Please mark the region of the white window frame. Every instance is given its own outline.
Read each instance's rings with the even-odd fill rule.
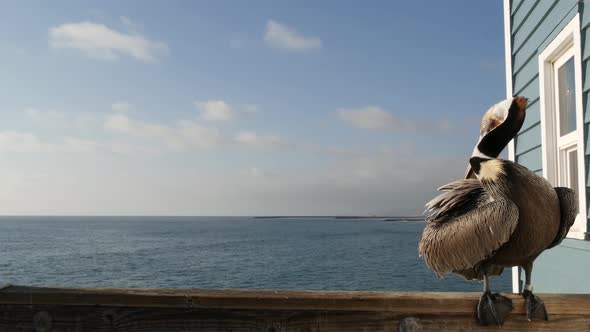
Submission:
[[[512,44],[511,17],[511,0],[503,0],[504,22],[504,31],[505,53],[505,67],[506,89],[506,98],[513,98],[512,66]],[[520,268],[516,266],[512,268],[512,285],[513,293],[518,294],[520,291]],[[508,145],[508,159],[515,162],[515,143],[513,138]]]
[[[558,141],[564,143],[564,139],[577,147],[579,208],[579,214],[567,237],[571,238],[584,239],[587,228],[586,195],[584,140],[584,130],[582,84],[581,44],[580,29],[580,18],[578,13],[543,51],[539,56],[540,113],[542,147],[542,158],[543,176],[554,185],[557,185],[559,177],[558,153],[559,153]],[[576,92],[576,131],[559,138],[557,127],[558,123],[555,95],[556,87],[554,68],[568,59],[570,55],[574,55],[574,77]]]

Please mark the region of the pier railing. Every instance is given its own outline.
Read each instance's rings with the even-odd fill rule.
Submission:
[[[38,332],[61,331],[234,331],[291,331],[308,332],[331,331],[413,331],[497,330],[497,327],[479,327],[475,318],[475,307],[480,295],[476,293],[301,291],[221,290],[179,289],[109,289],[63,288],[11,286],[0,291],[0,331],[34,331]],[[549,312],[549,321],[527,322],[524,303],[519,295],[510,295],[515,307],[503,327],[503,331],[590,331],[590,295],[574,295],[540,294]]]

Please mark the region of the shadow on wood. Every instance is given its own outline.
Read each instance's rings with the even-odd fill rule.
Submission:
[[[303,332],[330,331],[423,331],[498,330],[497,327],[478,327],[475,317],[475,307],[480,293],[388,292],[310,291],[209,290],[186,289],[102,289],[31,287],[13,286],[0,291],[0,331],[134,331],[138,332],[149,331],[299,331]],[[514,309],[501,331],[590,331],[590,295],[569,295],[541,294],[549,312],[549,322],[527,322],[525,315],[524,302],[519,295],[510,295],[514,304]]]

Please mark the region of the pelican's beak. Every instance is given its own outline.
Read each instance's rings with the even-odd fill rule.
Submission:
[[[480,136],[478,141],[474,148],[472,156],[480,156],[478,146],[482,139],[506,120],[513,105],[516,106],[513,110],[524,113],[528,102],[528,98],[517,96],[505,100],[491,107],[483,116],[480,127]],[[475,177],[470,165],[468,164],[464,177],[466,179]],[[489,158],[496,158],[499,156],[485,156]]]

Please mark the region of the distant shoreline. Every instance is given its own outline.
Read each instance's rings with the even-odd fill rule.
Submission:
[[[424,221],[425,218],[422,216],[255,216],[252,218],[259,219],[368,219],[388,221]]]

